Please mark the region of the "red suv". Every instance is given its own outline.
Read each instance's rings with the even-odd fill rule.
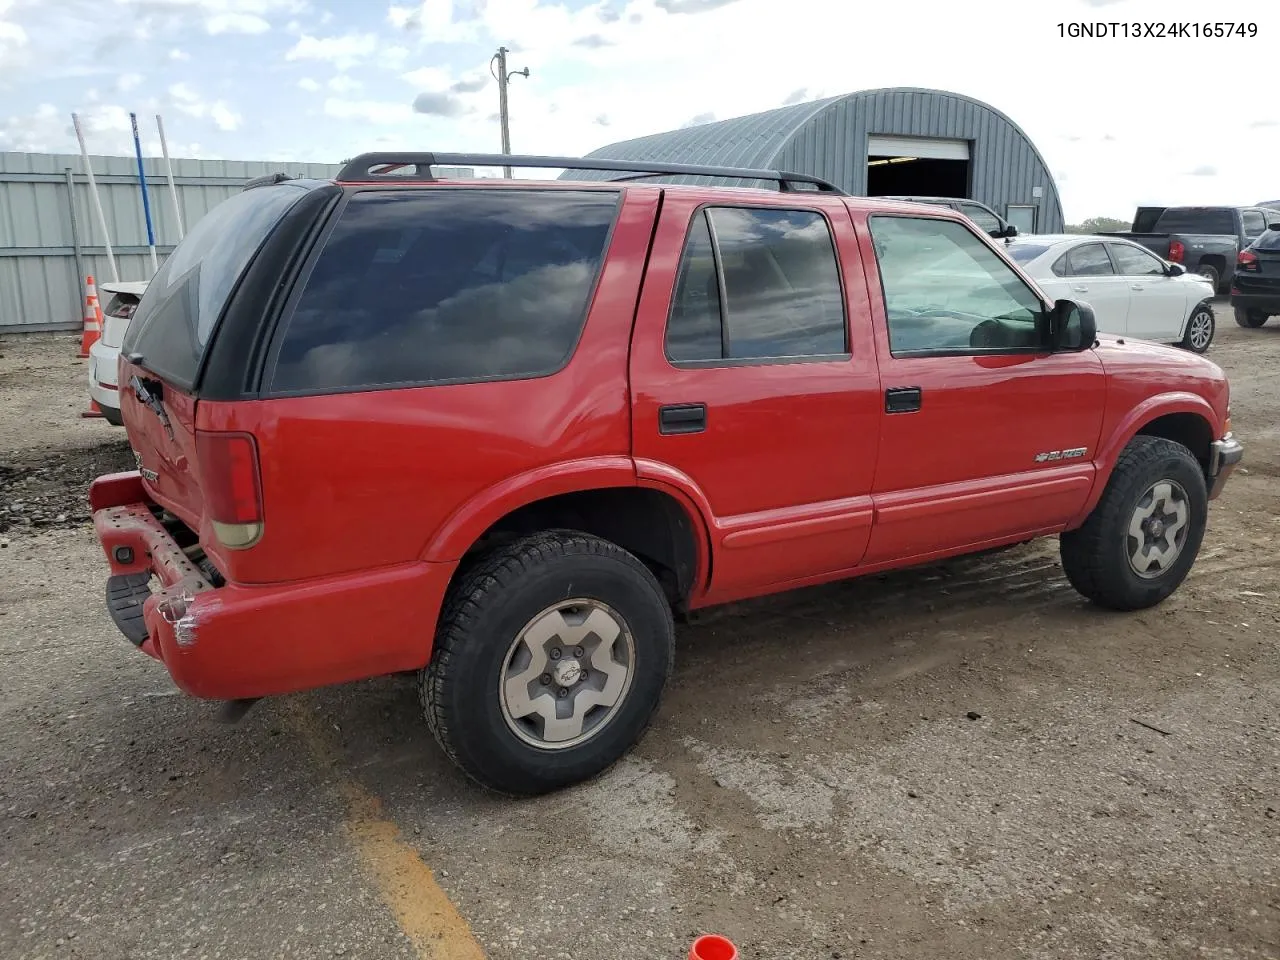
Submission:
[[[965,217],[941,208],[848,197],[817,178],[769,171],[540,157],[372,154],[352,160],[335,182],[268,178],[219,205],[194,227],[150,283],[125,336],[120,363],[121,408],[140,469],[97,479],[89,496],[111,571],[107,603],[122,632],[192,696],[240,700],[416,669],[427,719],[445,752],[482,785],[517,794],[550,790],[597,774],[629,749],[652,718],[672,667],[673,618],[706,606],[1059,534],[1069,582],[1098,605],[1124,611],[1153,606],[1175,591],[1199,552],[1208,509],[1243,452],[1230,433],[1227,379],[1210,360],[1153,343],[1097,337],[1088,305],[1049,299]],[[602,171],[616,180],[439,182],[430,166],[485,164]],[[637,182],[672,174],[774,184],[778,189]]]

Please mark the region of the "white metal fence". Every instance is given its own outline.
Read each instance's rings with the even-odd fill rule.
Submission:
[[[0,152],[0,333],[78,328],[83,319],[83,276],[92,274],[99,284],[112,280],[99,224],[91,202],[81,156]],[[146,280],[151,274],[144,214],[135,158],[92,156],[92,164],[121,280]],[[172,165],[186,230],[215,205],[240,190],[246,180],[277,171],[300,177],[331,178],[340,170],[340,165],[208,160],[174,158]],[[162,259],[177,244],[178,228],[162,160],[150,158],[144,160],[157,251]]]

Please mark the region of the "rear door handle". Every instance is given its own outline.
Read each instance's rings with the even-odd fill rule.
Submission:
[[[885,412],[891,414],[920,411],[922,404],[922,389],[918,387],[900,387],[887,389],[885,393]]]
[[[1130,289],[1137,291],[1141,291],[1145,289],[1145,286],[1141,284],[1132,284]]]
[[[690,434],[704,431],[707,423],[706,405],[701,403],[670,405],[661,407],[659,411],[659,432],[663,435]]]
[[[1085,293],[1088,292],[1089,287],[1081,285],[1077,285],[1072,288],[1075,292]]]

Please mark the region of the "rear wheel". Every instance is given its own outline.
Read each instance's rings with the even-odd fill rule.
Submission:
[[[1234,317],[1237,324],[1242,327],[1253,329],[1262,327],[1266,322],[1268,318],[1267,314],[1258,310],[1249,309],[1239,306],[1234,306]]]
[[[1197,273],[1211,282],[1215,293],[1218,292],[1221,278],[1220,272],[1214,264],[1202,263],[1197,269]]]
[[[592,777],[617,761],[639,738],[655,713],[672,667],[674,631],[670,606],[654,575],[633,555],[608,541],[570,531],[556,531],[526,538],[495,550],[460,579],[451,590],[439,626],[432,661],[421,673],[420,692],[429,725],[445,753],[478,783],[499,792],[528,795],[546,792]]]
[[[1194,352],[1204,354],[1212,342],[1215,331],[1215,317],[1211,308],[1204,303],[1196,307],[1188,321],[1182,344],[1186,348]]]
[[[1187,448],[1168,439],[1137,435],[1119,456],[1100,501],[1080,528],[1061,534],[1060,547],[1064,571],[1071,585],[1098,606],[1125,611],[1143,609],[1162,602],[1177,589],[1195,561],[1206,527],[1208,503],[1205,478],[1200,465]]]

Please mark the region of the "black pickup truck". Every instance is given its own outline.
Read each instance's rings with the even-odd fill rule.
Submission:
[[[1280,211],[1256,207],[1202,206],[1177,206],[1173,207],[1138,207],[1131,231],[1102,234],[1123,237],[1146,247],[1168,261],[1182,264],[1188,271],[1198,273],[1212,281],[1220,294],[1229,291],[1239,252],[1265,231],[1270,223],[1280,221]]]

